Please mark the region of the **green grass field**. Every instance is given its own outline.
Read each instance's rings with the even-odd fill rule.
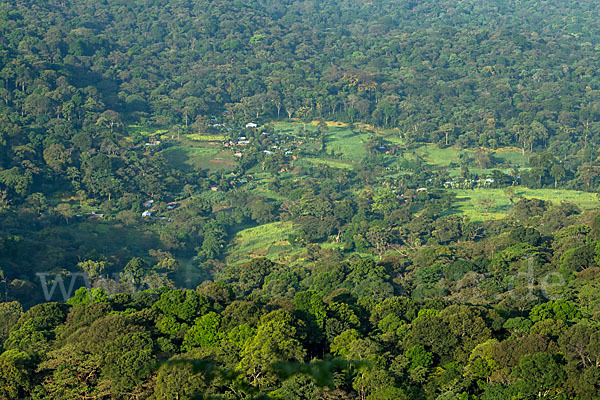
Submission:
[[[304,158],[303,160],[315,165],[324,164],[322,165],[327,165],[333,168],[348,169],[353,169],[352,165],[348,163],[335,160],[331,160],[322,158]]]
[[[416,152],[419,156],[423,157],[427,163],[443,167],[447,167],[454,163],[459,163],[461,155],[473,154],[472,152],[467,150],[462,150],[454,148],[455,147],[440,148],[436,145],[425,145],[418,148]]]
[[[233,156],[229,150],[223,150],[218,146],[204,146],[200,147],[180,146],[174,146],[161,151],[166,158],[171,168],[186,170],[197,168],[203,169],[222,170],[233,170],[236,164]]]
[[[456,194],[459,201],[457,207],[457,211],[475,221],[479,221],[505,218],[511,210],[510,198],[505,194],[504,189],[493,189],[479,188],[474,190],[452,189],[451,191]],[[600,207],[600,201],[596,194],[572,190],[556,189],[540,189],[516,188],[515,195],[527,198],[537,198],[545,201],[549,201],[556,205],[562,202],[569,202],[575,204],[583,210],[592,209]],[[479,202],[483,199],[490,199],[494,201],[493,205],[489,209],[487,214]]]
[[[303,122],[299,122],[294,120],[289,120],[285,121],[278,121],[273,124],[275,131],[281,133],[293,135],[295,136],[297,132],[305,127],[309,131],[315,131],[319,128],[316,125],[309,123],[304,124]]]
[[[356,162],[362,160],[367,154],[365,144],[367,142],[369,134],[367,132],[361,133],[351,131],[349,128],[341,127],[330,127],[327,132],[326,148],[328,153],[332,150],[336,153],[341,153],[343,160],[355,161]]]
[[[149,127],[145,127],[140,125],[127,125],[127,131],[131,134],[139,134],[146,137],[153,136],[162,136],[170,131],[167,129],[162,129]]]
[[[337,154],[341,154],[342,160],[347,161],[356,162],[361,160],[367,155],[366,150],[364,145],[368,139],[370,133],[364,129],[360,132],[353,132],[346,124],[338,123],[328,122],[328,128],[326,132],[326,149],[329,154],[332,150]],[[278,122],[274,124],[275,130],[285,135],[292,135],[297,138],[297,132],[304,127],[304,123],[293,121],[287,121],[285,122]],[[305,128],[309,131],[316,131],[318,128],[316,123],[307,123]],[[346,168],[341,166],[338,167]]]
[[[209,142],[221,142],[225,140],[225,137],[222,135],[212,135],[190,134],[184,134],[186,135],[182,135],[187,139],[192,141]]]
[[[447,167],[454,163],[458,164],[462,157],[474,157],[476,153],[472,150],[465,150],[452,147],[441,148],[434,144],[427,144],[420,147],[416,150],[417,154],[425,159],[427,163],[443,167]],[[529,154],[522,155],[522,152],[514,148],[501,148],[496,150],[486,149],[499,164],[504,164],[491,169],[511,169],[508,167],[517,167],[524,168],[528,166],[528,162]],[[471,169],[476,170],[476,165],[472,165]]]
[[[523,154],[521,150],[514,148],[501,148],[494,151],[494,157],[502,162],[523,168],[528,166],[530,154]]]
[[[286,222],[274,222],[243,230],[237,233],[226,250],[226,260],[228,264],[244,262],[256,257],[267,256],[272,259],[276,259],[284,253],[289,253],[293,251],[293,248],[287,240],[288,235],[295,232],[290,221]]]
[[[391,131],[385,130],[387,131],[382,131],[383,136],[384,134],[384,139],[393,144],[398,145],[405,145],[405,141],[404,140],[401,136],[400,132],[396,131]]]

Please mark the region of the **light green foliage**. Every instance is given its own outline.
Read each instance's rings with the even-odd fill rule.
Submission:
[[[323,330],[327,314],[327,307],[321,295],[314,291],[298,292],[294,298],[294,304],[297,310],[308,314],[316,323],[319,328]]]
[[[186,350],[190,350],[195,347],[216,347],[220,345],[221,338],[220,326],[221,318],[216,312],[210,312],[196,319],[194,323],[186,333],[183,343],[183,348]]]
[[[432,365],[433,361],[433,355],[431,352],[427,352],[422,345],[415,345],[410,348],[406,351],[405,356],[409,359],[410,363],[410,369],[424,368],[428,368]]]
[[[205,296],[199,294],[191,290],[170,290],[163,293],[158,301],[152,306],[167,316],[172,316],[184,322],[191,323],[195,316],[203,314],[208,310],[209,303]]]
[[[89,289],[82,287],[77,290],[72,298],[67,301],[67,304],[74,305],[85,305],[91,303],[108,302],[108,297],[106,293],[103,289],[99,288],[93,288]]]
[[[7,337],[10,330],[13,325],[15,325],[22,315],[23,309],[20,303],[14,301],[12,302],[8,302],[0,303],[0,344]]]
[[[238,352],[242,350],[250,339],[253,338],[256,332],[256,329],[251,327],[249,324],[245,323],[246,324],[239,325],[230,330],[225,336],[223,340],[233,345]]]
[[[19,352],[15,350],[10,350],[0,354],[0,398],[7,399],[14,399],[23,398],[26,392],[32,386],[30,376],[31,372],[29,369],[33,364],[30,356],[25,352]]]
[[[386,215],[399,207],[399,202],[395,195],[391,190],[387,189],[383,189],[376,192],[373,196],[373,201],[372,208],[373,212],[377,212]]]
[[[564,372],[556,361],[553,356],[547,353],[536,353],[523,356],[519,361],[519,373],[522,378],[517,384],[517,387],[524,391],[524,394],[535,395],[541,391],[551,391],[556,387],[558,382],[561,382],[564,378]]]
[[[534,322],[549,319],[568,321],[573,321],[581,318],[581,313],[575,304],[567,300],[559,299],[559,300],[547,302],[536,306],[531,310],[529,318]]]
[[[360,335],[356,329],[350,329],[343,332],[334,339],[331,345],[331,352],[336,355],[345,359],[349,359],[350,353],[350,347],[351,343],[360,338]]]
[[[303,361],[305,357],[306,353],[302,346],[297,332],[296,323],[291,314],[283,310],[276,310],[262,317],[254,338],[247,342],[241,353],[241,359],[239,367],[256,382],[266,373],[269,366],[277,361]]]
[[[101,261],[87,260],[78,263],[77,265],[84,273],[88,274],[90,278],[93,278],[103,274],[107,269],[108,266],[106,261]]]
[[[497,363],[494,358],[494,353],[495,349],[499,343],[497,339],[490,339],[477,345],[472,351],[469,357],[469,362],[468,369],[469,373],[478,378],[484,379],[489,378],[494,371],[498,369]]]

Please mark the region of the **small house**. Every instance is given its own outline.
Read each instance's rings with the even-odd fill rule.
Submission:
[[[152,211],[148,210],[147,210],[142,213],[142,217],[144,218],[152,216]]]
[[[257,128],[258,126],[257,124],[253,123],[248,123],[244,126],[247,128]]]

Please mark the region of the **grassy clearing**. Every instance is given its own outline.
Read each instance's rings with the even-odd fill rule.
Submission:
[[[146,137],[153,136],[162,136],[170,131],[167,129],[162,129],[150,127],[146,127],[139,125],[127,125],[127,129],[130,134],[139,134]]]
[[[333,168],[348,169],[353,169],[353,166],[351,164],[335,160],[332,160],[320,158],[305,158],[304,161],[308,161],[309,163],[317,165],[322,164],[327,165]]]
[[[192,169],[232,170],[234,169],[236,164],[230,151],[224,150],[218,147],[200,147],[174,146],[161,151],[166,158],[171,168],[187,170]]]
[[[427,163],[443,167],[447,167],[454,163],[457,165],[462,157],[475,157],[475,151],[466,149],[460,149],[453,147],[441,148],[434,144],[428,144],[420,147],[416,150],[417,154],[425,159]],[[493,157],[501,164],[505,164],[504,167],[499,165],[497,169],[509,170],[508,166],[524,168],[528,166],[529,154],[523,155],[519,149],[512,148],[501,148],[496,150],[484,149],[483,150],[491,153]]]
[[[528,165],[529,154],[523,154],[521,150],[513,147],[508,147],[506,148],[501,148],[494,151],[494,157],[502,162],[515,166],[522,167],[527,167]]]
[[[346,123],[341,122],[337,121],[325,121],[326,125],[329,127],[337,127],[341,128],[348,127],[348,124]],[[312,120],[311,125],[318,126],[320,123],[320,121],[313,121]]]
[[[273,126],[276,131],[285,134],[293,135],[295,137],[299,131],[306,127],[306,130],[312,132],[317,131],[318,127],[315,125],[308,123],[304,124],[304,123],[292,120],[286,121],[279,121],[274,123]]]
[[[243,230],[236,234],[226,252],[226,260],[228,264],[244,262],[256,257],[267,256],[272,259],[275,259],[283,253],[289,253],[294,249],[287,239],[288,235],[294,233],[292,222],[274,222]]]
[[[475,221],[479,221],[495,219],[500,219],[506,217],[512,208],[509,198],[505,193],[503,189],[491,189],[479,188],[472,190],[453,189],[450,191],[455,192],[459,201],[457,205],[457,211]],[[518,188],[514,191],[516,196],[522,196],[526,198],[537,198],[545,201],[549,201],[557,205],[563,202],[570,202],[578,206],[584,210],[598,208],[600,204],[597,194],[572,190],[556,189],[540,189]],[[490,199],[494,202],[486,214],[484,207],[479,203],[483,199]]]
[[[364,145],[367,141],[370,134],[367,128],[363,128],[362,132],[356,132],[351,130],[347,123],[326,122],[328,126],[326,133],[326,148],[328,153],[333,150],[336,154],[340,154],[343,161],[360,161],[367,155],[366,150]],[[304,123],[293,121],[279,122],[274,124],[275,130],[282,134],[298,137],[298,132],[304,127]],[[305,124],[308,131],[315,131],[318,129],[317,122]]]
[[[501,219],[507,216],[510,211],[511,207],[510,201],[502,189],[479,189],[470,190],[453,189],[452,192],[456,193],[458,201],[456,208],[459,213],[466,216],[473,221],[481,221],[486,220]],[[484,208],[478,203],[483,199],[494,199],[493,205],[489,209],[486,214]]]
[[[577,205],[584,210],[598,208],[600,205],[600,201],[596,193],[592,193],[572,190],[558,189],[524,189],[523,191],[517,190],[517,194],[521,194],[528,198],[538,198],[543,200],[552,202],[554,204],[559,204],[562,202],[569,202]]]
[[[353,132],[351,129],[343,127],[334,127],[328,129],[326,133],[327,137],[326,144],[326,148],[328,152],[333,151],[337,154],[341,154],[343,160],[356,161],[362,160],[367,154],[365,146],[369,136],[369,132],[358,133],[360,132]]]
[[[401,132],[398,130],[387,130],[382,132],[383,136],[384,134],[384,139],[389,142],[396,145],[405,145],[406,143],[402,137],[401,136]]]
[[[437,165],[443,167],[447,167],[454,163],[458,164],[461,157],[472,153],[471,151],[458,149],[453,147],[441,148],[436,145],[429,144],[418,148],[416,151],[417,154],[425,159],[427,163]]]
[[[184,137],[189,140],[193,141],[218,142],[223,142],[226,138],[222,135],[212,135],[190,134],[185,134]]]

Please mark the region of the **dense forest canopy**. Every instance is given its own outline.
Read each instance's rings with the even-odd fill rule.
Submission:
[[[564,153],[575,150],[577,139],[598,140],[598,47],[597,4],[591,0],[568,4],[561,1],[403,2],[305,1],[299,2],[243,1],[148,2],[3,2],[2,73],[4,102],[25,115],[42,114],[47,118],[97,122],[97,114],[112,109],[125,118],[163,125],[190,124],[204,116],[228,110],[232,118],[273,117],[280,115],[315,118],[320,116],[401,128],[402,134],[415,140],[438,141],[439,127],[451,123],[453,144],[494,146],[516,144],[545,147],[552,143]]]
[[[600,143],[600,4],[595,1],[326,0],[322,1],[227,0],[33,1],[0,0],[0,399],[333,399],[388,400],[596,399],[600,390],[600,161],[598,150]]]

